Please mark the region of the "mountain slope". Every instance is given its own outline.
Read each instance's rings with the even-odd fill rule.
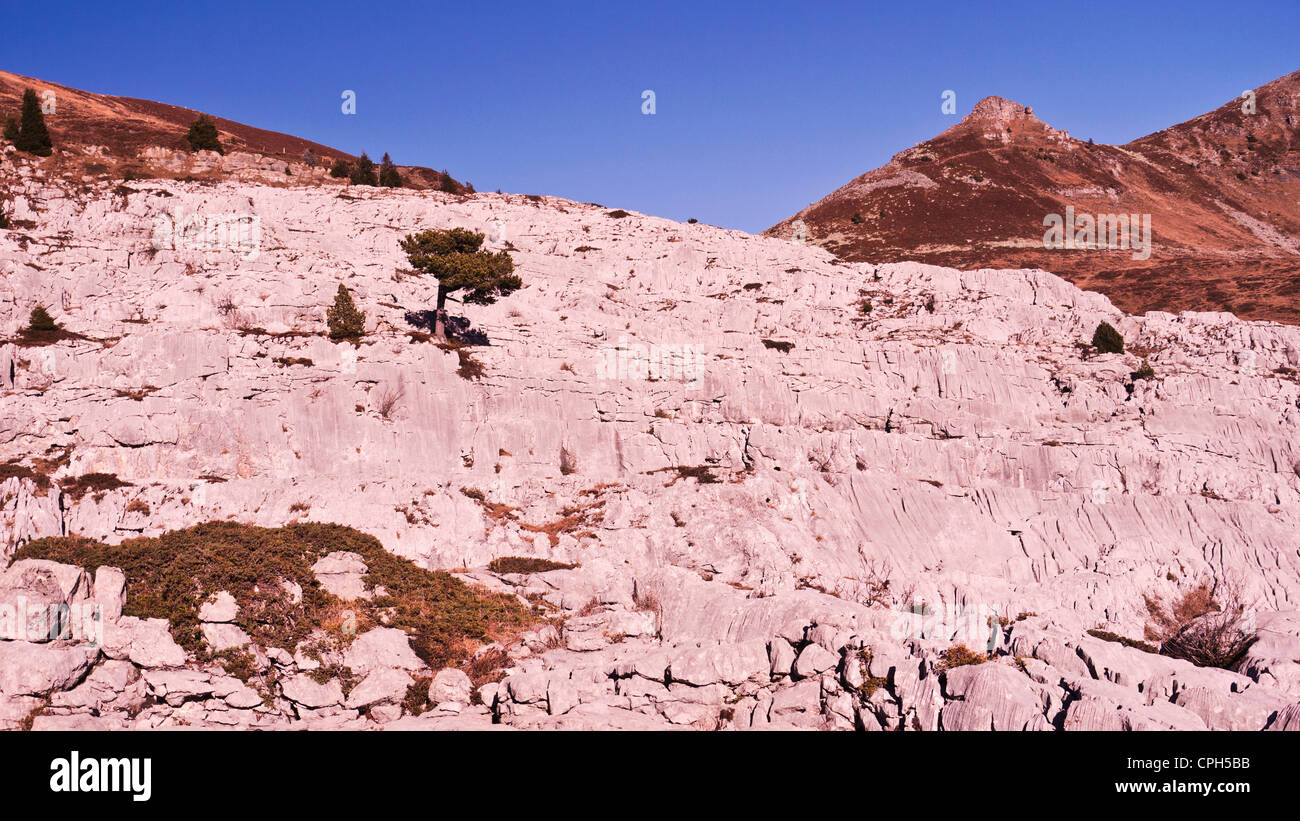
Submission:
[[[49,163],[64,173],[89,172],[91,176],[120,172],[135,177],[153,175],[175,169],[151,160],[160,160],[167,154],[189,151],[183,135],[201,112],[188,108],[157,102],[88,92],[0,70],[0,120],[19,114],[23,90],[32,87],[43,101],[46,91],[54,92],[55,112],[45,117],[57,152]],[[280,173],[287,164],[300,164],[306,151],[314,153],[322,167],[327,168],[336,159],[355,160],[356,156],[303,138],[258,128],[211,114],[228,154],[243,152],[279,162]],[[398,166],[409,187],[436,187],[442,184],[444,174],[422,166]],[[109,167],[104,161],[116,161],[116,167]],[[465,188],[453,180],[458,190]]]
[[[1245,317],[1300,323],[1300,71],[1256,89],[1256,113],[1243,114],[1242,100],[1230,101],[1212,112],[1121,146],[1094,145],[1042,124],[1026,106],[994,97],[983,100],[962,121],[933,139],[897,154],[887,165],[861,176],[767,231],[771,235],[792,237],[796,220],[804,221],[807,240],[852,261],[908,259],[957,267],[1038,267],[1058,274],[1084,288],[1101,291],[1126,311],[1230,310]],[[1125,249],[1062,250],[1044,248],[1045,216],[1065,214],[1067,205],[1077,214],[1149,214],[1155,248],[1146,260]]]

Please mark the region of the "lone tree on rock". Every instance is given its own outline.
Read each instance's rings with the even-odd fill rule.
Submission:
[[[186,136],[192,152],[204,150],[211,150],[224,155],[224,149],[220,142],[218,132],[215,124],[206,114],[201,114],[190,126]]]
[[[365,329],[365,314],[358,310],[347,288],[340,282],[333,306],[327,310],[327,320],[329,331],[329,336],[333,339],[355,339],[364,335]]]
[[[1102,321],[1097,328],[1092,339],[1092,345],[1100,353],[1124,353],[1124,341],[1122,335],[1109,323]]]
[[[21,122],[17,136],[14,142],[17,149],[34,155],[43,157],[52,155],[52,143],[36,92],[29,88],[24,91],[22,103]]]
[[[38,305],[32,309],[29,317],[28,330],[33,331],[55,331],[59,329],[58,325],[48,312],[44,305]]]
[[[403,183],[400,175],[396,167],[393,163],[387,151],[383,157],[380,167],[378,181],[380,186],[385,187],[402,187]]]
[[[378,179],[375,170],[375,165],[364,151],[351,169],[350,176],[351,183],[361,185],[378,186]]]
[[[406,236],[399,244],[416,272],[435,276],[439,282],[436,310],[435,335],[445,340],[445,303],[450,294],[463,290],[462,303],[484,305],[493,304],[498,297],[508,296],[522,287],[522,281],[514,272],[513,260],[506,251],[492,252],[481,248],[485,235],[462,228],[446,230],[428,230]]]

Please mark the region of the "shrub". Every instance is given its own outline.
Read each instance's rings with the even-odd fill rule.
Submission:
[[[524,574],[543,573],[558,570],[573,569],[576,565],[557,562],[548,559],[528,557],[507,556],[493,559],[488,565],[488,569],[492,572],[500,574]]]
[[[465,291],[462,301],[467,304],[487,305],[522,288],[522,281],[514,272],[513,260],[507,251],[492,252],[482,249],[484,234],[461,228],[446,230],[430,230],[408,235],[400,241],[400,246],[407,255],[410,265],[417,273],[435,276],[439,282],[436,307],[435,335],[445,339],[445,304],[448,296],[459,291]]]
[[[941,655],[940,662],[936,667],[937,671],[941,672],[962,666],[985,663],[990,659],[985,655],[971,650],[963,644],[957,644],[945,650]]]
[[[56,331],[60,328],[43,305],[37,305],[31,312],[29,317],[28,330],[33,331]]]
[[[459,188],[455,180],[448,174],[444,171],[440,176],[439,190],[444,193],[455,194],[459,194]]]
[[[1153,368],[1146,359],[1143,359],[1141,365],[1138,370],[1131,373],[1131,379],[1135,380],[1153,380],[1156,376]]]
[[[13,117],[9,117],[5,122],[3,134],[4,139],[12,143],[16,143],[20,135],[20,127],[17,119]]]
[[[128,578],[124,615],[168,619],[173,636],[188,651],[198,653],[204,648],[197,614],[204,600],[219,591],[228,591],[239,604],[238,624],[261,646],[292,650],[315,631],[330,629],[344,603],[321,587],[310,567],[319,559],[334,550],[358,553],[368,567],[365,582],[377,595],[345,604],[356,613],[358,626],[383,623],[407,632],[416,655],[435,669],[467,661],[475,646],[493,639],[496,634],[528,625],[534,618],[514,597],[473,589],[446,572],[425,570],[387,551],[375,537],[341,525],[306,523],[270,529],[229,522],[211,522],[157,537],[132,539],[115,546],[79,537],[53,537],[36,540],[19,549],[13,559],[43,558],[84,567],[91,572],[102,565],[121,568]],[[295,603],[284,589],[284,582],[299,585],[302,599]]]
[[[355,164],[351,167],[349,177],[351,183],[358,185],[378,186],[378,179],[373,162],[364,151]]]
[[[334,163],[330,171],[330,176],[334,178],[348,178],[351,173],[351,166],[345,159],[339,158]]]
[[[101,493],[133,485],[129,482],[122,480],[114,474],[98,472],[92,472],[73,478],[66,478],[60,482],[60,487],[64,493],[74,501],[78,501],[88,493]]]
[[[329,336],[333,339],[357,339],[365,334],[365,314],[358,310],[347,288],[340,282],[334,304],[327,312],[327,322],[329,330]]]
[[[1098,326],[1094,333],[1091,345],[1100,353],[1124,353],[1124,339],[1115,328],[1108,323],[1103,321]]]
[[[383,187],[402,187],[403,184],[402,179],[396,167],[392,162],[388,153],[385,153],[382,159],[378,179],[379,185]]]
[[[783,353],[788,353],[795,347],[793,342],[773,340],[764,338],[762,342],[766,349],[773,349]]]
[[[851,218],[851,222],[856,225],[861,224],[865,221],[860,213],[855,212]]]
[[[1224,584],[1218,597],[1210,583],[1203,582],[1170,605],[1165,603],[1160,596],[1144,596],[1144,602],[1151,620],[1144,631],[1147,639],[1159,642],[1158,650],[1161,655],[1186,660],[1198,666],[1234,669],[1258,637],[1246,618],[1239,590],[1233,585]]]
[[[32,88],[26,88],[23,95],[21,113],[21,123],[14,144],[18,150],[38,156],[50,156],[52,152],[52,143],[36,93]]]
[[[185,137],[192,152],[204,150],[210,150],[224,155],[224,148],[221,144],[215,123],[206,114],[202,114],[190,125]]]

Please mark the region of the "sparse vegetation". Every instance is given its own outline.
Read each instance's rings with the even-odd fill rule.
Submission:
[[[122,480],[114,474],[99,472],[92,472],[73,478],[66,478],[60,482],[60,487],[64,493],[74,501],[78,501],[90,493],[99,494],[124,487],[132,486],[130,482]]]
[[[937,672],[942,672],[962,666],[982,664],[989,660],[989,656],[971,650],[963,644],[958,644],[946,649],[941,655],[940,660],[936,667]]]
[[[573,569],[577,565],[558,562],[543,558],[508,556],[495,558],[489,563],[488,568],[491,572],[502,574],[526,574],[543,573],[552,571]]]
[[[1154,380],[1155,376],[1155,372],[1153,368],[1147,360],[1143,359],[1141,364],[1137,371],[1131,372],[1131,379],[1135,381],[1140,380]]]
[[[1240,593],[1234,585],[1220,583],[1217,597],[1215,587],[1208,582],[1202,582],[1170,604],[1157,595],[1144,597],[1144,603],[1150,619],[1145,630],[1145,638],[1158,643],[1158,652],[1162,655],[1186,660],[1198,666],[1234,669],[1257,639],[1257,635],[1247,621]]]
[[[784,354],[788,353],[796,347],[793,342],[775,340],[764,338],[762,342],[765,348],[776,350]]]
[[[152,538],[133,539],[116,546],[78,537],[45,538],[26,544],[13,558],[45,558],[94,570],[102,565],[121,568],[127,575],[126,615],[168,619],[177,642],[193,653],[204,648],[197,612],[207,597],[223,589],[235,597],[240,609],[237,624],[262,646],[292,650],[313,632],[334,627],[341,601],[322,588],[310,568],[319,558],[333,551],[357,552],[367,564],[366,585],[383,592],[371,599],[347,603],[356,612],[359,631],[381,622],[406,631],[417,655],[434,669],[466,661],[475,647],[502,632],[527,626],[534,616],[513,597],[472,589],[446,572],[425,570],[387,551],[376,538],[341,525],[307,523],[269,529],[228,522],[212,522]],[[301,602],[295,603],[283,587],[288,582],[302,588]]]

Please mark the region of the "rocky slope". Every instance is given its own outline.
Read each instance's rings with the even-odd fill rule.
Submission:
[[[916,263],[844,263],[822,248],[548,198],[226,182],[71,183],[12,153],[4,158],[4,193],[16,227],[0,235],[0,557],[41,536],[75,534],[113,542],[221,519],[274,527],[295,520],[349,524],[424,567],[450,569],[468,583],[518,594],[564,620],[502,639],[510,658],[504,679],[476,687],[462,671],[421,669],[400,632],[376,626],[330,662],[254,647],[256,687],[180,650],[162,623],[122,615],[122,574],[26,560],[0,579],[0,602],[100,603],[105,621],[104,642],[0,640],[0,715],[9,727],[230,726],[692,728],[819,727],[878,729],[1280,728],[1300,726],[1300,383],[1300,329],[1213,313],[1124,315],[1106,299],[1039,270],[955,270]],[[412,335],[404,313],[432,306],[434,285],[407,274],[397,239],[416,228],[478,229],[512,253],[526,288],[496,305],[464,310],[491,343],[457,352]],[[1239,584],[1261,636],[1235,672],[1196,667],[1088,634],[1094,628],[1141,640],[1148,594],[1173,599],[1204,581]],[[206,251],[193,241],[155,249],[156,228],[171,214],[257,216],[258,246]],[[329,341],[323,317],[340,281],[353,290],[371,331],[359,346]],[[315,569],[323,584],[351,598],[368,594],[358,557],[340,553]],[[25,342],[20,330],[39,302],[74,336],[46,346]],[[203,616],[205,635],[239,646],[228,601],[213,600]],[[543,573],[491,573],[488,562],[516,555],[576,565]],[[1085,344],[1101,320],[1121,330],[1131,353],[1090,355]],[[424,713],[405,700],[411,680],[436,673]],[[984,663],[959,666],[956,645],[993,653]],[[318,673],[348,668],[349,682]],[[1144,357],[1155,374],[1134,378]]]
[[[909,260],[958,267],[1042,267],[1086,289],[1101,291],[1125,311],[1229,310],[1245,318],[1300,323],[1300,126],[1300,71],[1254,89],[1253,111],[1242,111],[1248,100],[1235,99],[1206,114],[1121,146],[1094,144],[1043,124],[1029,107],[996,97],[985,98],[962,121],[938,136],[895,155],[889,164],[863,175],[770,229],[768,235],[791,237],[796,219],[804,222],[807,240],[852,261]],[[1043,219],[1050,214],[1064,215],[1066,207],[1089,216],[1119,214],[1149,215],[1154,248],[1145,258],[1123,249],[1045,249]]]

